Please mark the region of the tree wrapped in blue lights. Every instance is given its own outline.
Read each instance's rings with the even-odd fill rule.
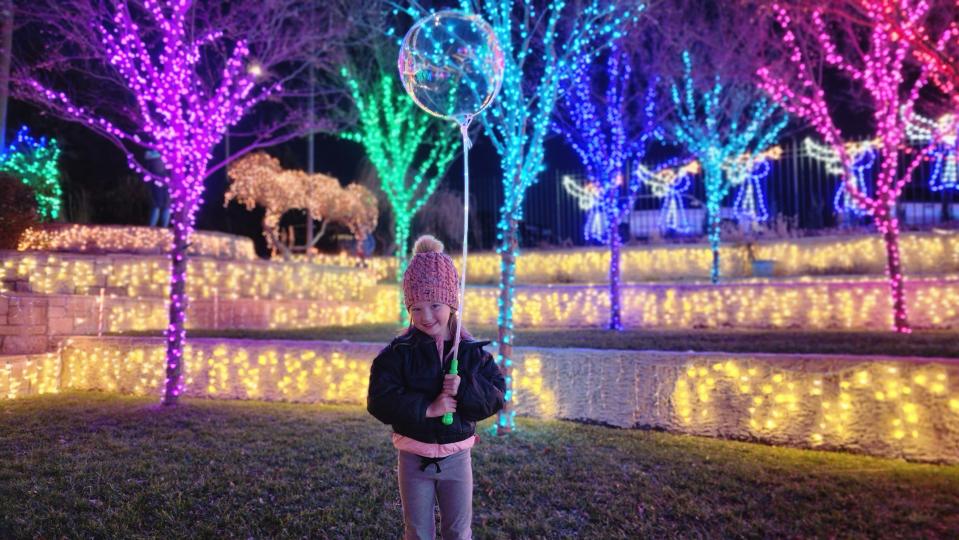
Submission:
[[[636,0],[621,2],[586,0],[572,5],[562,0],[460,0],[460,10],[477,14],[492,26],[505,58],[504,78],[499,95],[482,118],[485,133],[500,156],[504,199],[499,212],[496,243],[501,262],[498,305],[498,353],[496,359],[507,381],[506,404],[497,421],[497,431],[506,432],[513,430],[515,413],[512,403],[512,353],[514,332],[513,317],[515,267],[519,251],[519,224],[523,218],[523,204],[526,192],[544,170],[544,142],[551,132],[553,112],[560,95],[562,81],[569,77],[576,62],[590,61],[612,42],[621,38],[625,23],[637,20],[643,5]],[[428,11],[412,0],[403,11],[417,20]]]
[[[562,0],[545,0],[541,2],[526,0],[460,0],[460,9],[478,14],[492,26],[505,58],[505,71],[500,94],[482,118],[485,133],[501,158],[502,179],[504,198],[499,212],[496,243],[501,262],[498,305],[498,353],[496,359],[507,381],[506,404],[497,421],[497,432],[507,432],[513,430],[515,413],[512,403],[512,353],[514,332],[513,317],[515,267],[519,251],[519,224],[523,218],[523,204],[526,192],[544,169],[544,142],[551,132],[553,112],[560,95],[562,81],[569,77],[575,63],[593,60],[609,43],[621,38],[624,25],[637,19],[643,6],[639,1],[619,2],[588,0],[571,5]],[[402,11],[416,19],[427,13],[416,1]]]
[[[526,192],[537,180],[544,167],[544,143],[551,130],[551,120],[561,89],[561,82],[570,75],[574,64],[595,58],[599,50],[621,37],[624,25],[638,16],[639,5],[632,10],[620,3],[590,0],[572,5],[560,0],[533,3],[528,0],[461,0],[461,8],[477,12],[494,28],[505,57],[505,73],[500,95],[483,118],[485,131],[501,159],[504,194],[497,224],[497,249],[501,262],[498,326],[498,362],[507,380],[506,405],[498,418],[497,429],[503,431],[513,430],[515,413],[512,403],[512,354],[514,331],[513,315],[515,267],[519,251],[518,227],[523,218],[523,204]]]
[[[555,128],[575,151],[586,170],[589,185],[595,186],[595,204],[590,210],[587,225],[588,235],[602,240],[610,249],[609,287],[610,309],[608,329],[622,330],[620,299],[620,258],[621,246],[620,225],[629,216],[643,182],[635,167],[630,170],[629,164],[638,162],[643,159],[649,139],[660,135],[655,120],[655,78],[647,85],[640,122],[632,124],[629,98],[633,73],[627,55],[617,42],[609,51],[604,70],[596,69],[589,57],[575,63],[571,74],[563,86],[560,120],[556,122]],[[590,224],[599,222],[603,230],[597,235]]]
[[[724,165],[747,154],[744,170],[752,171],[758,156],[772,145],[788,121],[788,117],[780,112],[778,107],[764,98],[755,98],[757,91],[750,85],[725,83],[717,73],[709,83],[698,81],[694,74],[692,58],[688,50],[682,53],[683,69],[682,85],[674,83],[671,87],[674,116],[670,129],[674,138],[699,160],[704,174],[708,236],[713,256],[711,275],[712,283],[718,283],[720,275],[719,256],[720,234],[720,205],[738,179],[724,173]],[[703,84],[709,84],[708,89],[702,89]]]
[[[43,220],[55,220],[60,216],[62,194],[58,164],[60,153],[60,149],[55,139],[35,138],[31,136],[28,127],[23,126],[18,132],[13,142],[0,154],[0,170],[10,174],[32,189],[37,203],[37,212]]]

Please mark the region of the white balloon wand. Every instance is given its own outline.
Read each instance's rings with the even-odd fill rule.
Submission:
[[[464,184],[463,231],[461,268],[459,290],[459,316],[457,317],[452,356],[449,374],[458,375],[458,350],[461,338],[461,332],[462,324],[465,313],[465,293],[467,269],[469,213],[469,162],[468,157],[471,144],[468,133],[468,129],[472,119],[472,115],[467,115],[459,125],[462,136],[464,153]],[[442,424],[451,425],[453,420],[451,411],[442,416]]]
[[[398,60],[398,69],[405,89],[415,103],[432,115],[457,122],[462,136],[464,155],[464,182],[462,260],[458,295],[459,307],[449,374],[458,375],[458,355],[465,312],[465,294],[467,267],[469,220],[469,165],[468,156],[471,145],[468,129],[475,115],[486,108],[499,92],[504,72],[504,57],[492,28],[477,15],[453,11],[442,11],[432,14],[415,23],[403,39]],[[445,413],[440,421],[447,426],[453,423],[452,413]]]

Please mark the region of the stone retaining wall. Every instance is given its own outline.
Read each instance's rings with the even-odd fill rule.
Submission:
[[[168,296],[170,264],[166,255],[97,255],[40,253],[0,251],[0,290],[46,294],[97,295],[102,290],[109,296],[164,298]],[[375,274],[364,269],[317,265],[309,262],[274,262],[262,260],[228,261],[194,256],[188,262],[187,294],[192,298],[299,300],[337,301],[366,299],[376,282]]]
[[[37,354],[49,351],[62,336],[89,335],[135,331],[163,330],[167,326],[168,318],[167,302],[161,299],[62,295],[0,294],[0,354]],[[268,301],[248,299],[222,300],[198,299],[190,301],[187,312],[187,328],[222,329],[285,329],[333,325],[346,326],[380,321],[373,319],[375,312],[364,302],[322,302],[310,300],[280,300]]]
[[[625,428],[648,427],[697,435],[753,440],[798,447],[836,449],[914,460],[959,463],[959,362],[951,359],[935,359],[814,355],[784,355],[517,348],[513,376],[517,414],[536,417],[587,420]],[[186,352],[187,396],[294,401],[364,403],[370,362],[383,345],[340,342],[276,342],[193,339]],[[62,365],[48,366],[62,370],[57,389],[99,390],[160,396],[164,365],[161,339],[109,338],[74,338],[62,344]],[[0,396],[9,395],[8,387],[0,386]]]
[[[622,321],[627,328],[670,329],[713,328],[769,328],[887,330],[891,328],[891,310],[886,280],[821,278],[786,281],[754,280],[726,284],[632,285],[622,287]],[[8,293],[0,295],[0,354],[46,353],[51,336],[161,330],[167,326],[168,314],[164,298],[134,298],[118,296],[41,295]],[[367,300],[318,301],[313,300],[197,298],[190,301],[187,316],[187,328],[290,329],[394,322],[399,293],[396,287],[383,285],[369,289]],[[583,328],[604,326],[608,316],[608,294],[604,286],[517,286],[513,320],[518,328],[548,327]],[[908,280],[906,286],[910,320],[914,328],[959,329],[959,276]],[[497,320],[497,288],[472,286],[468,288],[466,322],[474,326],[491,326]]]

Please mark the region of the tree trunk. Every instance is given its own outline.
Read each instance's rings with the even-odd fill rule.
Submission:
[[[518,241],[517,234],[518,224],[514,219],[504,218],[498,227],[498,231],[502,238],[498,248],[501,258],[501,271],[498,325],[498,364],[506,382],[505,404],[499,414],[496,429],[497,434],[511,433],[514,427],[515,415],[512,402],[513,392],[512,367],[512,353],[514,337],[513,315],[515,272],[516,258],[518,254]]]
[[[187,251],[189,243],[189,232],[192,228],[187,208],[179,207],[173,215],[173,243],[171,251],[171,270],[169,316],[169,322],[165,334],[167,350],[166,355],[166,374],[165,391],[163,401],[163,405],[175,405],[184,388],[183,379],[184,346],[186,338],[185,322],[188,299],[186,292],[187,266]]]
[[[720,277],[720,255],[719,250],[721,238],[720,232],[721,218],[721,207],[722,197],[718,194],[722,188],[723,174],[720,163],[705,167],[706,199],[707,199],[706,210],[707,227],[708,237],[712,254],[711,280],[713,284],[718,284]]]
[[[0,46],[2,50],[0,54],[0,151],[6,150],[6,135],[9,94],[10,72],[12,53],[13,18],[14,7],[12,0],[0,0],[0,19]]]
[[[718,284],[720,277],[720,255],[719,251],[720,245],[720,226],[721,222],[719,208],[714,209],[707,205],[708,236],[712,255],[711,280],[713,284]]]
[[[893,329],[900,333],[911,333],[911,328],[909,324],[905,296],[905,291],[899,247],[899,234],[898,221],[894,213],[894,207],[882,210],[876,215],[875,220],[877,227],[883,235],[887,257],[887,275],[889,282],[893,311]]]
[[[620,214],[617,208],[612,211],[607,211],[608,235],[608,243],[610,250],[609,285],[610,315],[608,329],[613,330],[622,330],[621,313],[620,270],[621,248],[621,240],[619,231],[620,221]]]
[[[404,223],[402,224],[397,224],[394,231],[395,245],[396,245],[394,255],[396,259],[397,272],[396,273],[396,280],[399,292],[398,314],[398,320],[401,325],[406,323],[408,319],[408,315],[403,296],[402,285],[404,274],[409,262],[409,244],[410,223]]]

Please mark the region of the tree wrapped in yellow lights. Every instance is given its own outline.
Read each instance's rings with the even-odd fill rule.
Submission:
[[[234,199],[251,211],[256,205],[265,208],[266,212],[263,221],[263,231],[269,247],[275,251],[279,250],[287,256],[291,253],[278,237],[280,218],[289,210],[306,210],[308,219],[322,220],[322,226],[318,233],[307,240],[306,249],[312,247],[325,233],[327,226],[334,222],[346,225],[360,246],[377,225],[378,213],[376,197],[365,187],[355,183],[343,188],[337,179],[323,174],[309,174],[299,170],[285,170],[276,159],[261,151],[244,157],[229,167],[228,174],[231,184],[225,196],[224,206]]]

